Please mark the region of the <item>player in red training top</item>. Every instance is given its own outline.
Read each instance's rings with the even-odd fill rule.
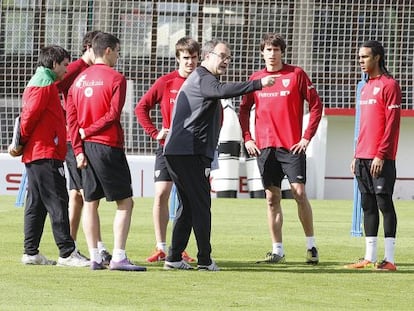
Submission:
[[[113,69],[119,57],[120,49],[120,43],[119,39],[108,33],[99,32],[93,39],[92,46],[95,57],[95,64],[84,71],[77,77],[69,91],[67,103],[67,121],[74,152],[76,156],[78,167],[82,169],[82,181],[84,192],[83,224],[90,255],[90,269],[95,270],[105,269],[102,256],[98,249],[99,229],[98,212],[99,202],[101,198],[105,197],[107,201],[115,201],[117,205],[113,226],[114,238],[114,245],[112,258],[108,267],[112,270],[137,271],[146,271],[145,267],[137,266],[128,260],[125,249],[130,226],[133,207],[131,179],[130,171],[124,150],[124,135],[120,120],[126,96],[126,79],[122,74]]]
[[[395,162],[398,144],[400,127],[400,107],[402,96],[399,84],[388,72],[385,65],[385,49],[378,41],[367,41],[359,48],[359,61],[362,71],[367,74],[368,80],[361,90],[360,103],[360,130],[357,142],[354,159],[351,164],[351,170],[355,174],[361,194],[362,207],[364,214],[364,226],[366,247],[364,258],[358,262],[344,266],[351,269],[358,269],[375,266],[375,269],[392,271],[397,270],[394,259],[397,218],[392,198],[396,176],[396,169]],[[383,261],[377,264],[377,238],[379,226],[379,210],[383,214],[385,256]]]
[[[306,175],[306,149],[310,141],[315,134],[321,118],[323,107],[319,96],[307,75],[301,68],[283,63],[282,58],[286,48],[286,43],[281,35],[273,33],[264,34],[260,47],[262,56],[265,62],[265,68],[252,74],[251,80],[270,75],[276,75],[276,83],[271,87],[253,92],[244,96],[240,107],[239,116],[246,149],[250,156],[257,156],[257,161],[265,191],[268,208],[268,224],[272,241],[272,251],[267,253],[264,260],[257,262],[274,263],[285,263],[285,257],[282,240],[282,232],[283,216],[281,206],[281,182],[286,174],[290,183],[293,196],[297,203],[299,218],[302,224],[306,238],[307,251],[306,256],[306,262],[310,264],[317,264],[319,260],[318,253],[315,243],[312,209],[305,191]],[[302,128],[304,109],[304,99],[309,103],[310,119],[308,125],[302,136]],[[255,142],[252,138],[249,125],[250,110],[255,104]]]
[[[163,146],[170,127],[172,111],[176,96],[181,86],[189,75],[197,66],[199,60],[200,48],[198,42],[191,38],[187,37],[183,37],[177,41],[175,48],[176,52],[176,58],[179,68],[174,71],[159,78],[153,85],[144,95],[138,103],[135,109],[135,113],[140,124],[148,135],[160,142],[160,146],[155,153],[154,178],[155,188],[155,194],[153,206],[153,218],[156,241],[156,248],[153,254],[145,260],[149,262],[164,261],[167,253],[166,238],[166,234],[169,218],[168,202],[173,183],[170,175],[168,172],[163,154]],[[150,111],[155,108],[159,103],[162,117],[162,129],[158,130],[151,119]],[[182,255],[183,259],[189,262],[195,261],[184,251]]]
[[[69,175],[69,218],[71,235],[75,242],[76,247],[77,245],[77,234],[81,218],[83,203],[83,189],[80,169],[78,169],[69,134],[68,132],[67,143],[67,149],[68,149],[65,160]],[[63,95],[65,111],[68,93],[71,86],[76,77],[94,63],[94,54],[92,48],[92,39],[101,31],[89,31],[84,36],[82,42],[82,56],[76,60],[70,63],[67,67],[67,72],[63,80],[57,82],[58,89]],[[105,263],[109,264],[111,257],[110,253],[106,249],[106,248],[102,240],[100,232],[99,235],[98,248],[102,256]],[[84,257],[79,251],[78,249],[79,254]]]

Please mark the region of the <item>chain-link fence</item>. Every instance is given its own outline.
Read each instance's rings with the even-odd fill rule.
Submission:
[[[303,67],[312,79],[327,108],[354,108],[356,84],[360,78],[360,71],[357,59],[358,47],[364,40],[373,39],[381,41],[386,48],[388,69],[400,82],[403,93],[403,109],[413,110],[414,4],[410,1],[342,0],[330,1],[285,0],[279,1],[190,1],[60,0],[2,0],[0,10],[0,119],[1,125],[0,152],[5,152],[11,138],[14,118],[19,112],[21,95],[26,84],[34,72],[39,48],[51,44],[58,44],[70,51],[73,59],[80,56],[82,36],[89,30],[101,30],[115,34],[121,41],[121,56],[116,68],[128,78],[128,94],[122,118],[126,139],[126,147],[129,154],[151,154],[158,144],[145,134],[137,122],[134,113],[136,103],[158,77],[177,68],[173,51],[177,40],[186,35],[191,36],[201,43],[212,38],[224,39],[230,43],[234,58],[227,73],[222,79],[229,81],[246,80],[252,72],[264,66],[260,56],[259,41],[265,32],[278,32],[284,35],[288,45],[285,55],[285,62]],[[153,111],[153,119],[161,126],[159,111]],[[234,98],[237,108],[240,98]]]

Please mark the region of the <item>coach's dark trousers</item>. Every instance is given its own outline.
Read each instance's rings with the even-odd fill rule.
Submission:
[[[59,255],[64,258],[70,255],[73,251],[75,247],[74,242],[70,235],[69,219],[68,214],[68,195],[64,170],[63,161],[48,159],[42,159],[26,164],[26,169],[28,180],[28,189],[24,217],[24,249],[26,254],[31,255],[36,255],[39,251],[38,249],[43,232],[46,215],[49,213],[53,233],[56,244],[59,249]]]
[[[166,155],[166,164],[172,179],[176,186],[180,203],[179,207],[177,211],[172,234],[172,240],[167,261],[181,261],[182,257],[181,253],[185,250],[192,230],[193,228],[197,244],[198,250],[197,256],[199,265],[211,265],[211,246],[210,242],[211,228],[211,189],[209,179],[210,175],[211,159],[203,156],[193,155]]]

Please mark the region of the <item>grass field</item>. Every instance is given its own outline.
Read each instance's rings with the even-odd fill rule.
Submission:
[[[262,258],[271,247],[266,221],[264,199],[213,199],[212,213],[213,217],[212,239],[213,257],[223,271],[217,272],[184,271],[163,271],[161,263],[145,264],[145,258],[154,249],[154,238],[151,212],[152,198],[136,198],[132,225],[127,246],[128,255],[134,262],[147,266],[149,271],[138,273],[111,271],[92,271],[87,268],[68,268],[52,266],[25,266],[20,263],[23,247],[23,208],[14,207],[14,197],[3,195],[0,199],[0,310],[328,310],[413,310],[414,270],[414,201],[397,201],[396,205],[399,222],[396,252],[398,272],[350,271],[342,268],[344,264],[363,256],[365,239],[350,236],[352,210],[352,201],[312,201],[316,235],[320,256],[320,264],[316,266],[305,265],[305,240],[297,217],[295,203],[291,200],[284,200],[284,241],[287,263],[283,265],[258,265],[253,262]],[[103,237],[108,247],[112,250],[112,219],[115,208],[113,204],[104,202],[100,208]],[[57,259],[58,253],[51,234],[50,224],[47,220],[40,250],[47,257]],[[78,241],[81,251],[87,253],[84,236],[81,230]],[[187,250],[193,257],[197,253],[193,235]],[[379,258],[383,257],[383,238],[379,242]],[[379,235],[383,236],[381,223]]]

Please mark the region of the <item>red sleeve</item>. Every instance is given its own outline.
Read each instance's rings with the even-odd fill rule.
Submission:
[[[385,127],[384,134],[380,142],[376,156],[381,159],[387,158],[391,155],[395,155],[398,142],[400,125],[401,104],[402,96],[400,88],[398,84],[395,80],[390,80],[395,83],[385,85],[384,93],[385,115]]]
[[[247,94],[242,97],[242,100],[239,109],[239,120],[242,132],[242,136],[245,142],[249,141],[253,139],[250,130],[250,116],[251,108],[253,107],[254,103],[254,93],[253,92]]]
[[[159,132],[152,121],[150,115],[150,110],[154,109],[157,103],[161,103],[161,101],[166,82],[164,76],[156,81],[153,85],[143,96],[137,104],[135,108],[135,114],[139,123],[147,134],[154,139],[155,139]]]
[[[83,153],[83,146],[82,141],[79,134],[79,125],[77,121],[77,109],[73,101],[72,92],[73,88],[70,88],[67,96],[66,107],[66,118],[68,135],[70,139],[75,155],[78,155],[79,153]]]
[[[104,114],[101,118],[97,120],[87,128],[84,128],[85,134],[85,138],[98,134],[99,132],[113,124],[115,122],[120,122],[121,113],[125,103],[126,95],[126,85],[127,85],[125,77],[120,74],[114,81],[112,90],[113,90],[108,112]]]
[[[304,138],[310,141],[316,133],[320,121],[322,116],[323,106],[320,98],[315,88],[306,73],[300,68],[299,83],[300,88],[303,98],[308,102],[310,115],[308,126],[304,132],[303,137]]]
[[[89,64],[85,63],[81,58],[77,60],[72,62],[68,65],[66,69],[67,71],[62,80],[56,82],[56,85],[61,93],[63,94],[65,100],[66,100],[69,90],[74,81],[79,74],[80,73],[87,68]]]
[[[24,92],[23,97],[23,101],[21,117],[21,136],[20,140],[23,145],[29,140],[30,136],[40,119],[43,112],[46,108],[46,106],[49,102],[49,87],[28,87]]]

